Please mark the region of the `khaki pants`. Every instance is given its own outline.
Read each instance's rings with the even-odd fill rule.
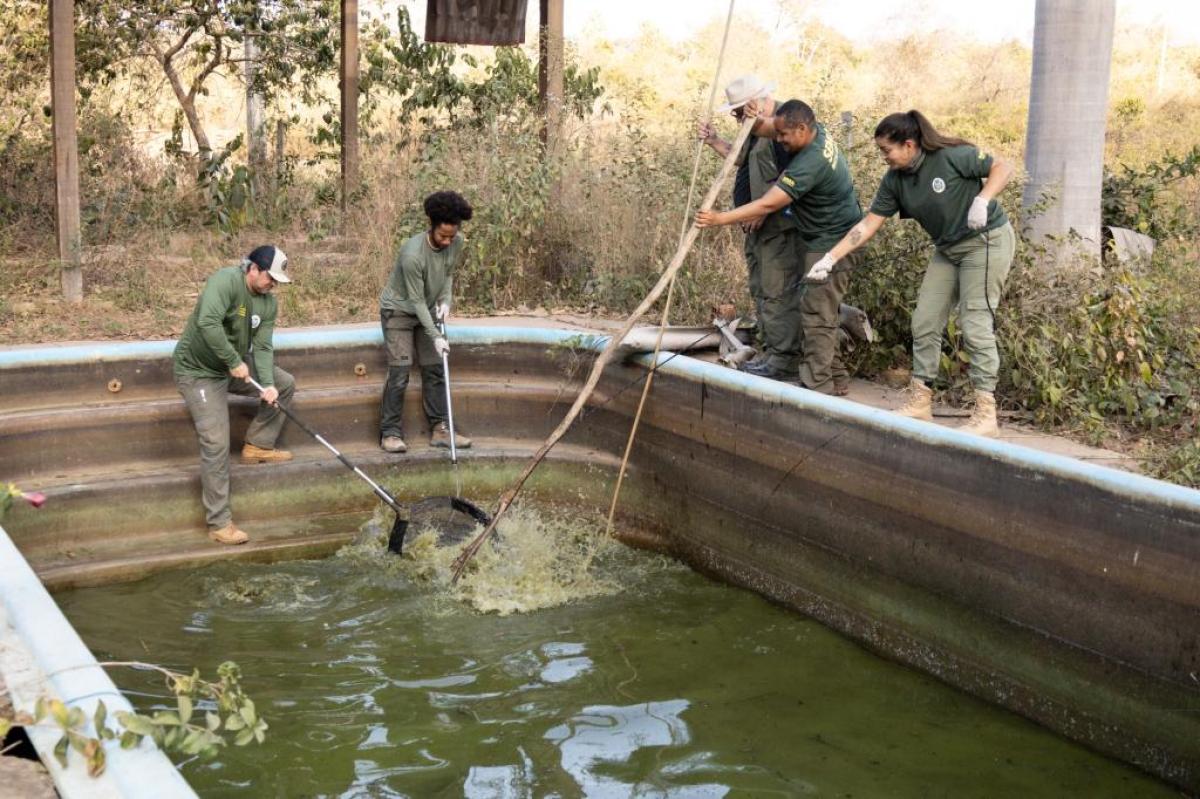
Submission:
[[[833,394],[835,380],[848,379],[849,375],[841,357],[837,333],[839,325],[839,308],[849,284],[852,270],[859,264],[857,254],[851,253],[836,262],[827,280],[821,283],[802,284],[800,302],[803,354],[800,369],[800,382],[805,388],[827,394]],[[803,272],[807,273],[824,255],[825,251],[804,253]]]
[[[200,378],[175,375],[175,381],[194,423],[200,448],[202,499],[209,528],[216,529],[231,523],[229,464],[230,440],[229,393],[258,398],[260,392],[244,380],[229,378]],[[246,433],[245,442],[266,449],[273,449],[287,417],[277,407],[260,401],[257,412]],[[288,405],[294,393],[295,383],[292,375],[276,366],[273,373],[273,383],[279,393],[279,402]]]
[[[935,250],[920,287],[917,305],[912,317],[913,351],[913,376],[927,382],[935,380],[939,369],[943,333],[952,310],[956,307],[969,361],[970,382],[977,390],[992,392],[997,384],[1000,361],[994,333],[994,311],[998,307],[1015,251],[1015,235],[1009,223],[1000,228],[971,236],[947,247]]]
[[[381,408],[381,438],[390,436],[403,437],[403,404],[414,356],[420,368],[423,409],[431,428],[438,423],[447,421],[444,369],[433,343],[415,315],[381,309],[381,322],[388,363],[388,376],[384,387]]]

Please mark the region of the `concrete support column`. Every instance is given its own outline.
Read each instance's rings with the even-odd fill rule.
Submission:
[[[342,208],[344,213],[348,206],[349,198],[357,188],[359,180],[358,119],[359,49],[358,40],[358,0],[341,0],[341,53],[340,70],[341,102]]]
[[[68,302],[81,303],[83,298],[81,259],[80,204],[75,79],[74,0],[50,0],[49,19],[51,38],[51,94],[53,149],[55,166],[57,233],[63,295]]]
[[[563,0],[540,0],[539,70],[539,93],[544,116],[542,135],[547,154],[553,154],[557,147],[561,124],[564,93],[563,84],[564,45],[563,33],[564,29]]]

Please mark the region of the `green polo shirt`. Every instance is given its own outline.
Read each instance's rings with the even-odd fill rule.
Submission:
[[[863,216],[845,158],[836,142],[827,135],[825,126],[818,124],[814,140],[794,155],[776,184],[792,201],[792,210],[808,251],[822,253],[833,247]]]
[[[188,377],[227,377],[230,369],[253,358],[254,373],[259,383],[265,386],[273,385],[273,334],[277,313],[277,300],[273,294],[256,294],[246,286],[246,273],[241,266],[230,266],[219,270],[208,278],[173,352],[173,370],[176,375]]]
[[[870,212],[887,218],[899,211],[902,218],[914,218],[940,248],[953,244],[977,232],[967,227],[967,215],[973,200],[980,192],[985,178],[993,165],[993,158],[970,145],[960,145],[925,153],[923,159],[914,171],[890,169],[883,178],[870,208]],[[1002,227],[1008,220],[998,201],[989,200],[986,230]]]
[[[456,235],[451,244],[442,250],[434,250],[427,239],[427,231],[423,231],[406,240],[401,246],[392,273],[380,296],[381,309],[407,313],[417,317],[426,333],[433,339],[440,335],[433,321],[432,310],[440,303],[449,303],[452,296],[453,271],[460,266],[465,255],[465,239],[461,232]]]

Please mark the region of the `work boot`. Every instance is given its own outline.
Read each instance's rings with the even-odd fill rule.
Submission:
[[[770,364],[766,359],[758,362],[752,362],[744,365],[741,371],[754,375],[782,381],[794,381],[798,378],[796,372],[776,368]]]
[[[226,545],[238,545],[246,543],[249,539],[248,534],[234,525],[235,524],[231,522],[223,527],[209,530],[209,537],[214,541]]]
[[[843,397],[848,395],[850,391],[850,381],[849,377],[843,376],[835,376],[832,381],[833,385],[832,392],[833,396]]]
[[[293,456],[291,452],[286,450],[261,448],[247,442],[244,446],[241,455],[242,463],[277,463],[291,460]]]
[[[446,422],[440,422],[434,426],[430,439],[430,446],[448,448],[450,447],[450,430]],[[456,432],[455,439],[455,444],[457,449],[463,449],[470,448],[472,441],[468,437]]]
[[[922,381],[913,377],[904,392],[909,395],[906,404],[894,412],[901,416],[928,421],[932,421],[932,389]]]
[[[992,392],[977,390],[975,394],[975,405],[973,413],[967,423],[959,429],[964,432],[987,437],[995,437],[998,433],[995,396]]]
[[[407,445],[400,436],[385,436],[381,438],[380,446],[383,450],[390,453],[403,453],[407,451]]]

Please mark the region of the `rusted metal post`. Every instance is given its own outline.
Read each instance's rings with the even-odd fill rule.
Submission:
[[[51,94],[53,149],[55,170],[57,231],[63,296],[68,302],[81,303],[83,298],[81,250],[79,174],[76,128],[77,120],[75,94],[74,0],[51,0],[49,11],[51,42]]]
[[[544,118],[542,132],[542,140],[545,145],[548,156],[555,152],[561,124],[564,92],[563,87],[564,33],[563,0],[539,0],[540,5],[539,64],[539,94]]]
[[[359,70],[358,21],[358,0],[341,0],[341,51],[340,72],[341,94],[341,155],[342,177],[342,211],[347,211],[350,197],[358,186],[359,161],[358,138],[358,92]]]

